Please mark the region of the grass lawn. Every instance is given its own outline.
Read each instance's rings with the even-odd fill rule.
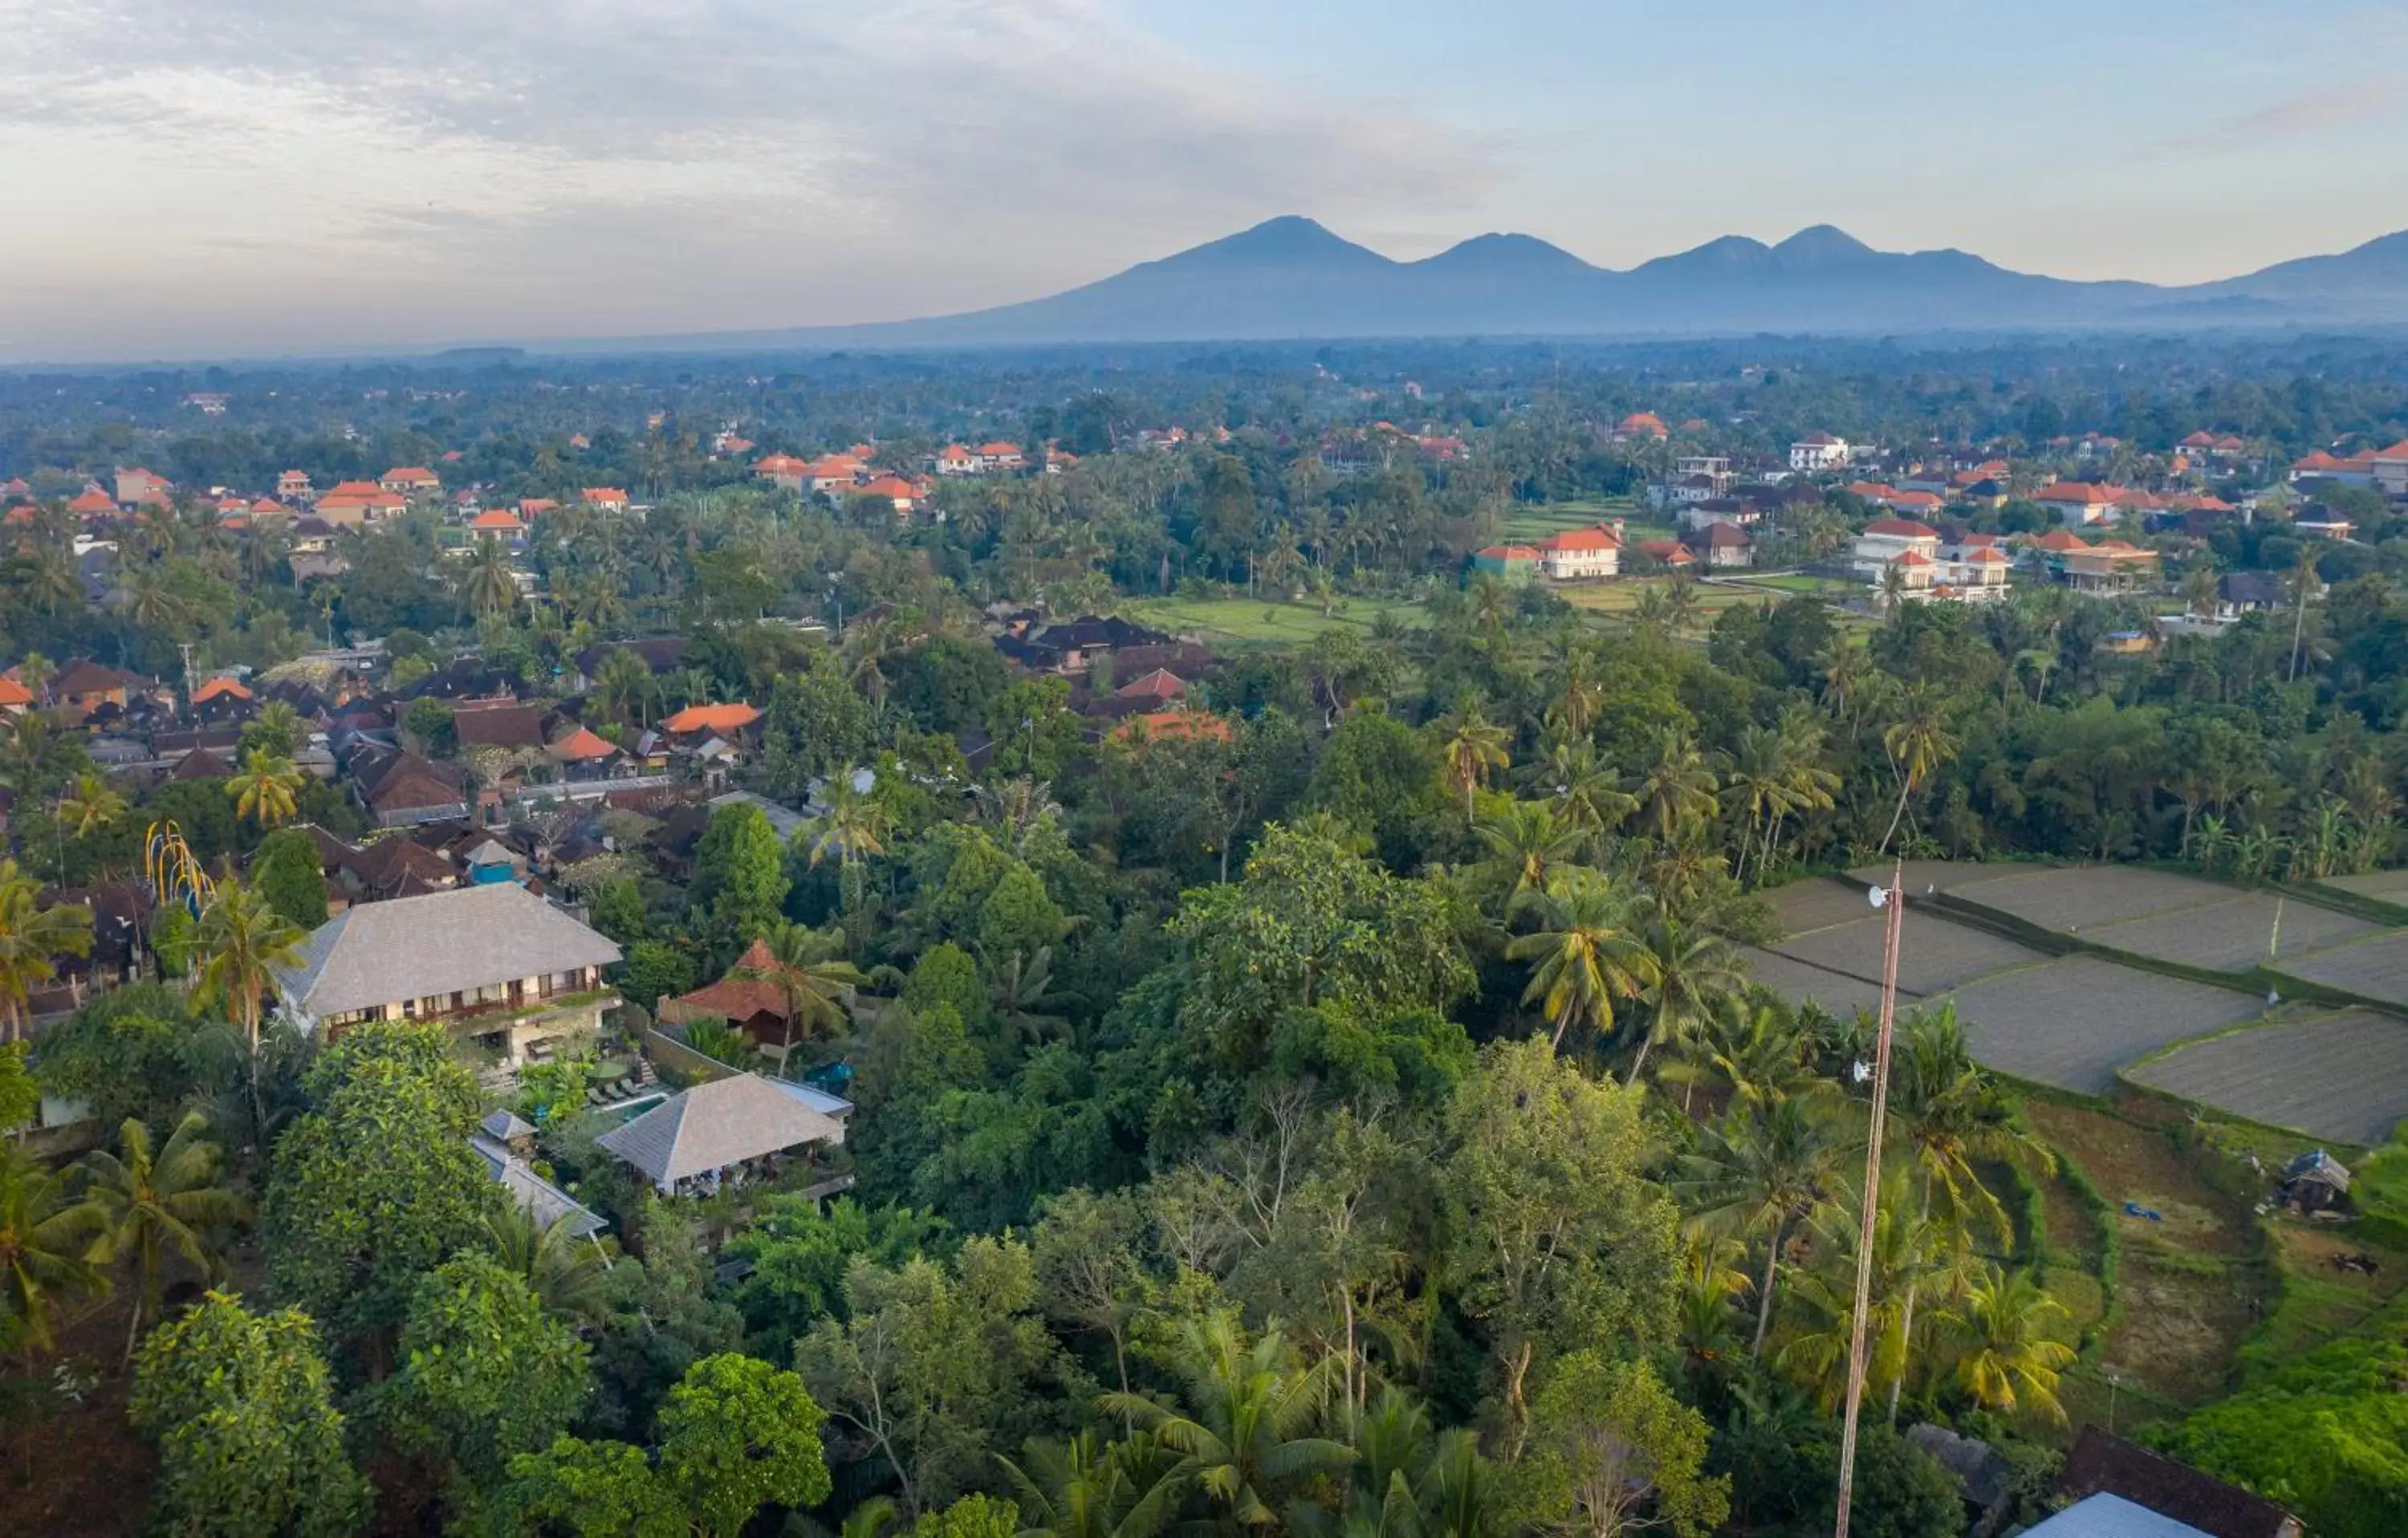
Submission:
[[[1325,617],[1318,604],[1265,599],[1163,597],[1136,600],[1125,607],[1130,619],[1176,634],[1199,636],[1206,643],[1236,648],[1288,646],[1305,643],[1325,631],[1342,628],[1368,635],[1380,613],[1392,611],[1402,625],[1418,625],[1426,620],[1419,604],[1408,599],[1380,599],[1356,597],[1344,599],[1334,613]]]

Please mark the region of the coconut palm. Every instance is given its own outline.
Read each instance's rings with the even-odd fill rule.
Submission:
[[[575,1214],[564,1214],[547,1226],[516,1200],[500,1204],[485,1220],[486,1235],[501,1266],[524,1280],[546,1314],[577,1324],[596,1319],[605,1312],[604,1282],[609,1267],[597,1247],[574,1231]]]
[[[276,827],[296,815],[297,797],[305,778],[291,759],[273,754],[265,747],[254,747],[246,752],[240,770],[226,781],[226,793],[235,798],[238,815],[249,818],[263,829]]]
[[[1732,1352],[1740,1336],[1735,1304],[1754,1285],[1743,1270],[1744,1246],[1736,1239],[1696,1237],[1687,1243],[1675,1286],[1675,1342],[1684,1356],[1685,1369],[1693,1375],[1710,1370]]]
[[[1507,730],[1487,721],[1477,699],[1467,699],[1455,712],[1440,720],[1441,753],[1448,779],[1464,798],[1467,824],[1472,820],[1475,792],[1486,783],[1492,772],[1502,771],[1510,763]]]
[[[2007,1271],[1986,1262],[1965,1290],[1963,1303],[1948,1320],[1965,1346],[1956,1365],[1957,1383],[1984,1407],[2008,1414],[2025,1414],[2060,1425],[2067,1419],[2057,1391],[2060,1373],[2077,1358],[2075,1350],[2055,1337],[2069,1316],[2069,1311],[2045,1292],[2028,1272]]]
[[[1677,1042],[1683,1059],[1658,1070],[1658,1078],[1684,1085],[1684,1111],[1688,1110],[1695,1088],[1701,1084],[1727,1089],[1733,1103],[1747,1102],[1762,1106],[1783,1097],[1810,1093],[1818,1081],[1809,1059],[1810,1042],[1805,1033],[1771,1005],[1756,1005],[1735,993],[1720,999],[1687,1041]]]
[[[1898,718],[1884,730],[1883,741],[1900,788],[1892,818],[1879,849],[1887,852],[1910,798],[1938,769],[1955,758],[1959,745],[1946,726],[1946,696],[1931,686],[1919,684],[1904,695]]]
[[[260,1087],[262,1000],[280,970],[298,966],[304,932],[281,915],[257,888],[230,878],[218,884],[199,916],[194,947],[201,959],[196,977],[196,997],[217,1003],[243,1031],[248,1054],[254,1113],[263,1126],[266,1115]]]
[[[809,829],[810,843],[807,865],[815,870],[830,853],[839,860],[842,894],[848,910],[859,902],[858,871],[863,860],[885,855],[884,839],[892,829],[892,817],[885,805],[871,793],[855,789],[851,774],[838,774],[827,783],[827,810]]]
[[[1066,1444],[1029,1441],[1022,1462],[998,1458],[1014,1486],[1026,1535],[1044,1534],[1049,1538],[1153,1538],[1169,1525],[1187,1486],[1185,1476],[1174,1473],[1181,1459],[1154,1431],[1142,1430],[1105,1445],[1091,1431],[1082,1431]]]
[[[1914,1303],[1918,1292],[1949,1299],[1962,1293],[1973,1258],[1963,1226],[1915,1215],[1898,1173],[1885,1177],[1875,1220],[1868,1314],[1867,1387],[1888,1394],[1894,1420],[1902,1387],[1914,1371],[1918,1323],[1927,1337],[1934,1332],[1930,1318],[1917,1319]],[[1837,1406],[1844,1391],[1851,1351],[1859,1232],[1853,1215],[1836,1216],[1818,1229],[1825,1265],[1794,1277],[1789,1297],[1806,1319],[1779,1352],[1779,1366],[1799,1379],[1827,1411]]]
[[[1650,959],[1645,970],[1651,976],[1643,996],[1652,1007],[1649,1028],[1631,1065],[1626,1083],[1635,1084],[1650,1052],[1658,1042],[1682,1042],[1694,1024],[1714,1011],[1724,999],[1744,991],[1749,976],[1735,945],[1723,934],[1691,922],[1661,900],[1651,903],[1639,935]]]
[[[1719,779],[1693,740],[1680,728],[1667,728],[1658,736],[1650,766],[1624,783],[1638,802],[1641,820],[1661,845],[1678,843],[1682,831],[1693,824],[1713,818],[1719,810]]]
[[[33,1351],[53,1348],[52,1320],[58,1305],[70,1298],[102,1293],[108,1286],[107,1274],[83,1257],[90,1221],[71,1199],[66,1179],[49,1171],[13,1142],[0,1139],[0,1344],[22,1346],[29,1372]]]
[[[1536,916],[1537,931],[1513,938],[1505,948],[1508,958],[1535,963],[1523,1002],[1537,1002],[1553,1028],[1552,1042],[1559,1051],[1569,1029],[1577,1024],[1601,1035],[1611,1022],[1613,999],[1636,998],[1654,982],[1653,958],[1637,933],[1632,902],[1601,873],[1582,866],[1560,869],[1543,889],[1524,895],[1524,906]]]
[[[1550,870],[1571,856],[1588,838],[1587,832],[1560,814],[1545,802],[1513,800],[1498,812],[1475,822],[1474,830],[1490,853],[1489,866],[1496,871],[1499,884],[1507,887],[1504,902],[1508,907],[1527,892],[1542,888]]]
[[[103,830],[122,820],[128,807],[125,798],[111,788],[99,772],[88,770],[78,774],[58,802],[55,814],[66,836],[80,839]]]
[[[1784,1244],[1796,1223],[1811,1218],[1833,1199],[1840,1143],[1808,1100],[1788,1097],[1763,1107],[1743,1102],[1733,1106],[1720,1126],[1703,1128],[1698,1149],[1680,1159],[1677,1187],[1691,1210],[1689,1231],[1705,1238],[1763,1236],[1767,1248],[1752,1353],[1760,1356],[1771,1315]]]
[[[140,1285],[129,1323],[125,1355],[130,1359],[146,1316],[156,1318],[162,1306],[165,1273],[170,1256],[179,1256],[213,1281],[223,1279],[226,1258],[218,1240],[224,1231],[250,1219],[248,1204],[222,1182],[222,1150],[207,1137],[207,1117],[188,1111],[164,1144],[154,1152],[150,1128],[138,1118],[127,1118],[120,1128],[116,1153],[97,1149],[79,1161],[82,1219],[96,1230],[84,1259],[104,1269],[130,1258]]]
[[[798,1031],[806,1038],[835,1034],[846,1021],[841,1000],[846,991],[865,985],[867,980],[856,968],[835,954],[842,942],[806,925],[782,920],[759,937],[762,960],[737,968],[736,976],[767,983],[778,989],[785,1008],[785,1031],[780,1075],[787,1076],[792,1052]]]
[[[1565,818],[1593,841],[1618,826],[1637,809],[1637,800],[1621,789],[1619,778],[1599,762],[1594,745],[1584,738],[1576,737],[1552,743],[1545,757],[1532,764],[1525,774],[1526,787],[1555,801]]]
[[[1294,1352],[1275,1328],[1251,1342],[1231,1313],[1217,1312],[1206,1318],[1186,1320],[1182,1331],[1184,1415],[1141,1394],[1110,1393],[1100,1401],[1106,1410],[1153,1432],[1181,1457],[1174,1476],[1196,1487],[1240,1529],[1268,1531],[1281,1525],[1283,1500],[1297,1486],[1347,1466],[1355,1455],[1341,1443],[1308,1434],[1328,1407],[1341,1358],[1332,1355],[1309,1367],[1297,1364]]]
[[[605,712],[640,726],[649,725],[652,710],[659,703],[660,687],[651,666],[632,650],[623,647],[611,650],[598,662],[588,694],[596,706]]]
[[[520,593],[512,573],[509,555],[494,535],[481,535],[459,582],[459,597],[464,610],[480,620],[506,615],[518,605]]]
[[[60,957],[88,956],[92,946],[92,915],[90,908],[65,905],[40,906],[38,883],[22,873],[13,859],[0,858],[0,1042],[13,1040],[24,1032],[31,988],[55,979]]]
[[[300,750],[306,740],[307,726],[293,705],[281,699],[269,701],[241,730],[241,745],[244,749],[264,748],[276,756],[290,758]]]

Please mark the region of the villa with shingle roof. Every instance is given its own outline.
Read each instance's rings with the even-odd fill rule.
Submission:
[[[597,1140],[597,1143],[643,1173],[665,1195],[675,1195],[682,1184],[713,1190],[727,1172],[790,1150],[818,1144],[836,1145],[843,1143],[843,1124],[778,1084],[749,1072],[696,1085]]]
[[[621,960],[619,946],[541,898],[508,882],[439,891],[352,907],[312,932],[300,947],[298,964],[277,974],[282,1012],[306,1035],[339,1031],[370,1020],[437,1021],[518,1064],[578,1037],[591,1038],[618,996],[601,980],[601,969]]]

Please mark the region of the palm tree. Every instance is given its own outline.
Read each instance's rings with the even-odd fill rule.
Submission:
[[[35,1349],[49,1350],[53,1346],[51,1321],[56,1305],[70,1297],[106,1291],[108,1276],[82,1256],[80,1243],[90,1220],[70,1200],[65,1179],[50,1171],[11,1141],[0,1140],[0,1318],[22,1344],[28,1372]]]
[[[306,739],[307,728],[297,711],[287,701],[278,699],[269,701],[241,730],[241,744],[245,749],[263,748],[274,755],[289,759],[300,750]]]
[[[609,1268],[599,1249],[574,1231],[575,1214],[565,1214],[548,1225],[538,1223],[535,1215],[516,1200],[503,1203],[485,1219],[486,1234],[502,1267],[524,1280],[546,1313],[573,1324],[597,1320],[606,1310],[603,1283]]]
[[[2200,561],[2186,573],[2182,588],[2187,612],[2198,619],[2213,619],[2218,611],[2220,595],[2218,577],[2212,562]]]
[[[1721,1127],[1704,1128],[1698,1150],[1681,1158],[1679,1188],[1691,1206],[1690,1232],[1706,1237],[1742,1237],[1761,1232],[1768,1245],[1751,1353],[1760,1356],[1770,1318],[1784,1243],[1794,1222],[1808,1218],[1832,1200],[1833,1171],[1841,1147],[1806,1100],[1789,1097],[1764,1106],[1734,1104]]]
[[[990,998],[996,1020],[1016,1034],[1035,1043],[1067,1031],[1069,1022],[1064,1017],[1046,1011],[1060,1000],[1051,992],[1053,947],[1040,945],[1030,955],[1015,950],[999,963],[991,965],[989,982]]]
[[[1669,627],[1675,635],[1684,631],[1698,613],[1702,606],[1698,582],[1691,575],[1677,575],[1663,589],[1663,609]]]
[[[1750,1290],[1753,1284],[1741,1267],[1744,1247],[1735,1239],[1693,1238],[1687,1243],[1675,1286],[1675,1342],[1682,1352],[1687,1371],[1694,1374],[1721,1360],[1732,1348],[1738,1337],[1734,1301]]]
[[[114,825],[122,818],[128,807],[125,798],[113,789],[98,772],[87,770],[79,774],[58,802],[57,818],[67,836],[81,839]]]
[[[1959,1385],[1984,1407],[2008,1414],[2027,1413],[2061,1426],[2067,1418],[2057,1391],[2060,1372],[2075,1360],[2078,1353],[2053,1335],[2069,1315],[2065,1307],[2048,1295],[2028,1272],[1985,1264],[1965,1290],[1964,1304],[1949,1320],[1966,1343],[1956,1372]]]
[[[1570,858],[1588,838],[1588,831],[1568,821],[1547,803],[1515,799],[1498,813],[1474,823],[1474,831],[1490,851],[1490,863],[1497,871],[1501,884],[1509,884],[1504,901],[1508,909],[1526,893],[1544,887],[1547,876],[1557,862]]]
[[[1634,998],[1653,983],[1652,957],[1634,931],[1631,901],[1611,884],[1603,873],[1583,867],[1561,869],[1542,890],[1525,895],[1524,903],[1536,914],[1539,930],[1512,939],[1505,950],[1509,959],[1535,962],[1523,1002],[1540,1002],[1544,1017],[1553,1024],[1553,1043],[1559,1051],[1568,1029],[1579,1024],[1601,1034],[1612,1019],[1612,999]]]
[[[1548,795],[1561,807],[1564,816],[1593,841],[1619,826],[1637,809],[1638,801],[1621,789],[1618,777],[1599,763],[1595,747],[1586,738],[1576,737],[1552,744],[1546,757],[1532,765],[1526,774],[1526,787]]]
[[[277,972],[299,965],[303,931],[282,916],[256,888],[230,878],[218,884],[199,917],[194,948],[202,958],[195,982],[198,997],[217,1003],[242,1028],[247,1046],[254,1114],[264,1126],[265,1115],[260,1087],[262,999],[273,983]]]
[[[1666,728],[1658,737],[1651,767],[1625,783],[1639,802],[1641,818],[1662,845],[1676,844],[1682,830],[1693,823],[1713,818],[1719,810],[1718,777],[1694,742],[1680,728]]]
[[[1753,1005],[1745,997],[1734,994],[1723,997],[1689,1040],[1680,1043],[1684,1059],[1659,1071],[1658,1077],[1684,1085],[1684,1111],[1687,1112],[1695,1087],[1703,1083],[1727,1088],[1733,1103],[1745,1102],[1762,1106],[1783,1097],[1806,1093],[1818,1082],[1808,1059],[1809,1040],[1792,1020],[1770,1005]]]
[[[864,986],[868,980],[852,964],[831,955],[841,943],[805,925],[781,920],[759,938],[762,961],[738,968],[735,976],[769,983],[779,990],[785,1007],[785,1032],[779,1074],[790,1077],[791,1053],[798,1030],[808,1037],[834,1034],[846,1020],[840,1000],[846,990]]]
[[[844,901],[849,910],[859,901],[857,872],[862,860],[885,855],[884,838],[891,829],[893,820],[886,807],[872,793],[855,789],[851,774],[838,774],[827,783],[827,811],[813,824],[808,866],[815,870],[830,853],[839,859]]]
[[[1181,1455],[1174,1477],[1197,1487],[1240,1528],[1268,1531],[1281,1524],[1283,1495],[1297,1485],[1348,1465],[1355,1455],[1341,1443],[1307,1434],[1329,1406],[1333,1375],[1344,1363],[1337,1355],[1303,1368],[1276,1328],[1251,1343],[1231,1313],[1184,1322],[1182,1338],[1187,1415],[1182,1415],[1142,1394],[1109,1393],[1100,1401],[1107,1411],[1157,1433],[1163,1444]]]
[[[1899,782],[1899,792],[1890,824],[1879,849],[1887,852],[1911,796],[1938,769],[1955,758],[1959,745],[1945,725],[1946,697],[1931,686],[1919,684],[1905,695],[1899,718],[1884,730],[1883,742]]]
[[[305,778],[292,760],[273,754],[264,747],[253,747],[246,753],[241,769],[226,781],[226,792],[236,800],[237,815],[250,818],[263,829],[277,826],[291,819],[297,812],[297,796]]]
[[[602,711],[640,726],[649,725],[651,709],[660,697],[659,684],[652,668],[636,652],[621,646],[609,652],[597,665],[588,695]]]
[[[0,858],[0,1042],[15,1039],[26,1030],[30,989],[57,976],[57,961],[62,956],[87,956],[92,946],[92,913],[86,907],[61,905],[44,908],[38,904],[39,884],[21,872],[14,859]]]
[[[1486,783],[1491,773],[1503,770],[1510,763],[1508,750],[1509,735],[1503,727],[1488,723],[1476,698],[1467,698],[1453,713],[1439,722],[1442,741],[1441,752],[1448,778],[1465,799],[1467,824],[1473,820],[1474,793]]]
[[[480,620],[508,614],[519,602],[519,590],[513,576],[509,554],[495,536],[482,535],[460,582],[459,594],[463,608]]]
[[[1924,1287],[1948,1297],[1961,1292],[1971,1253],[1962,1226],[1921,1217],[1913,1212],[1896,1173],[1885,1178],[1875,1221],[1868,1315],[1868,1387],[1888,1391],[1894,1419],[1900,1393],[1914,1366],[1915,1334],[1914,1297]],[[1778,1356],[1782,1368],[1801,1377],[1827,1411],[1836,1406],[1844,1391],[1853,1330],[1858,1232],[1854,1217],[1823,1225],[1819,1234],[1828,1250],[1824,1269],[1800,1272],[1792,1282],[1792,1301],[1802,1302],[1810,1322],[1792,1335]]]
[[[1642,1039],[1626,1082],[1635,1085],[1649,1052],[1659,1042],[1683,1042],[1690,1026],[1713,1012],[1723,999],[1744,991],[1749,976],[1736,947],[1721,933],[1691,924],[1660,900],[1654,902],[1640,935],[1648,956],[1646,998],[1654,1007],[1647,1034]]]
[[[1012,1482],[1023,1515],[1024,1534],[1045,1534],[1049,1538],[1153,1538],[1168,1525],[1187,1487],[1184,1474],[1174,1473],[1180,1459],[1154,1431],[1135,1431],[1126,1440],[1100,1445],[1094,1431],[1082,1431],[1066,1445],[1033,1441],[1026,1445],[1024,1464],[998,1457]]]
[[[214,1242],[221,1231],[250,1220],[248,1205],[221,1181],[222,1162],[221,1147],[207,1139],[208,1119],[197,1111],[188,1111],[155,1156],[149,1128],[138,1118],[127,1118],[120,1128],[117,1153],[96,1150],[79,1161],[84,1218],[97,1232],[84,1257],[102,1269],[130,1256],[142,1288],[131,1311],[125,1354],[130,1361],[145,1315],[156,1318],[162,1306],[165,1271],[170,1253],[180,1257],[214,1282],[225,1275],[224,1253]]]

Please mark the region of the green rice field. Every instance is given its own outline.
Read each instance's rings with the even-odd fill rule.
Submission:
[[[1393,612],[1399,623],[1412,626],[1426,623],[1422,607],[1410,599],[1378,599],[1356,597],[1345,598],[1326,616],[1318,604],[1269,599],[1164,597],[1137,600],[1125,607],[1129,619],[1174,634],[1197,636],[1208,645],[1240,648],[1264,648],[1305,644],[1325,631],[1344,629],[1368,636],[1381,612]]]

